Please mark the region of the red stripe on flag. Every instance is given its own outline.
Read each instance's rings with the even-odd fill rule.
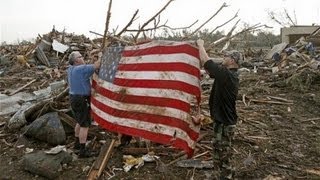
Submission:
[[[177,81],[169,80],[145,80],[133,79],[129,79],[115,78],[113,83],[119,86],[131,87],[144,88],[150,88],[169,89],[177,90],[191,94],[196,96],[198,101],[200,100],[200,91],[199,87],[194,86],[187,83]]]
[[[186,132],[190,138],[194,141],[198,140],[199,134],[193,130],[189,127],[189,124],[182,120],[175,118],[166,116],[151,114],[143,113],[139,112],[127,111],[116,109],[108,106],[100,102],[94,98],[91,98],[91,103],[99,109],[106,113],[116,117],[123,118],[131,119],[157,124],[161,124],[169,126],[178,128]]]
[[[185,45],[167,46],[156,46],[148,48],[143,49],[131,50],[127,50],[123,51],[122,56],[123,57],[141,56],[143,55],[162,54],[170,54],[183,53],[188,54],[197,58],[198,60],[199,58],[199,53],[198,49],[187,44],[183,44]]]
[[[116,101],[128,103],[139,104],[150,105],[164,107],[169,107],[181,110],[186,112],[190,112],[190,104],[180,100],[176,99],[160,97],[141,96],[135,95],[129,95],[125,93],[125,89],[124,87],[124,91],[118,92],[120,93],[113,92],[98,85],[96,81],[92,80],[92,86],[96,91],[97,93],[102,95],[103,96]]]
[[[176,148],[183,149],[188,155],[190,158],[192,155],[194,150],[188,146],[187,142],[183,140],[178,138],[174,138],[171,136],[163,134],[156,133],[139,129],[132,128],[115,124],[111,123],[110,123],[99,116],[93,112],[92,113],[92,114],[96,122],[100,125],[106,129],[110,131],[129,135],[133,136],[140,137],[159,143],[165,144],[169,144]]]
[[[125,71],[178,71],[182,72],[187,73],[194,76],[198,78],[200,78],[200,70],[197,68],[191,65],[184,63],[142,63],[140,64],[119,64],[118,69],[118,70]]]

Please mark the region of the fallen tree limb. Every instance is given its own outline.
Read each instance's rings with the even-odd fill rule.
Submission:
[[[247,136],[248,138],[255,139],[267,140],[272,139],[270,137],[256,136]]]
[[[193,157],[193,159],[195,159],[204,155],[208,154],[210,151],[206,151],[206,152],[199,154]]]
[[[315,169],[304,169],[290,165],[289,167],[289,165],[279,164],[274,164],[280,168],[288,169],[290,170],[299,171],[307,173],[310,173],[315,175],[320,176],[320,171]]]
[[[165,165],[167,166],[171,165],[181,160],[183,160],[187,159],[188,155],[187,157],[187,154],[184,153],[184,155],[172,161]],[[197,149],[193,152],[196,153],[198,152],[198,149]]]
[[[274,104],[285,105],[291,105],[294,103],[290,102],[284,102],[274,101],[262,100],[250,99],[251,102],[260,103]]]
[[[62,120],[66,123],[73,128],[76,126],[76,122],[73,118],[66,114],[61,112],[58,112],[59,117],[60,115],[61,120]]]
[[[292,102],[294,101],[290,100],[284,98],[272,96],[267,96],[268,98],[277,100],[290,103],[294,103]]]
[[[172,161],[165,165],[167,166],[171,165],[181,160],[187,159],[188,156],[186,155],[184,151],[181,151],[179,154],[180,157],[179,157],[176,159]],[[197,142],[199,142],[209,133],[205,132],[207,133],[200,134],[199,139],[198,137]],[[195,149],[194,154],[198,152],[198,149]]]
[[[53,98],[53,101],[57,101],[62,99],[63,98],[68,95],[69,89],[69,87],[66,88],[62,91],[56,96]]]
[[[242,97],[242,101],[247,108],[248,105],[245,100],[246,98],[245,94],[243,94]]]
[[[306,122],[313,121],[320,120],[320,117],[316,118],[312,118],[301,121],[302,122]]]
[[[196,147],[198,147],[202,149],[203,150],[213,150],[213,148],[203,144],[197,144]]]
[[[33,79],[33,80],[29,82],[23,86],[14,91],[9,94],[11,96],[22,90],[37,80],[38,79]]]

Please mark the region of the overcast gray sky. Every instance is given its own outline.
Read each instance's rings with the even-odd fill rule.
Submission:
[[[89,33],[90,30],[103,34],[104,30],[107,10],[109,0],[56,0],[52,1],[44,0],[0,0],[0,18],[1,23],[0,30],[0,42],[5,41],[11,43],[19,40],[35,38],[40,34],[48,33],[54,25],[59,32],[65,28],[68,33],[84,34],[94,39],[95,35]],[[187,26],[198,20],[200,21],[194,27],[198,27],[210,17],[225,2],[230,6],[226,8],[207,24],[202,28],[211,29],[231,18],[239,9],[240,27],[244,22],[252,25],[257,23],[266,24],[275,28],[269,31],[279,34],[279,26],[270,19],[268,12],[273,11],[279,14],[284,14],[284,8],[294,18],[295,13],[299,25],[310,25],[313,23],[320,24],[320,0],[308,0],[304,1],[298,0],[204,0],[174,0],[162,14],[161,18],[163,23],[168,20],[167,26],[176,27],[182,27]],[[139,18],[134,22],[135,26],[142,24],[151,17],[168,2],[165,0],[113,0],[112,10],[112,15],[110,25],[110,29],[116,29],[118,26],[118,32],[126,25],[131,18],[134,12],[139,8]],[[229,30],[231,25],[224,27],[225,31]]]

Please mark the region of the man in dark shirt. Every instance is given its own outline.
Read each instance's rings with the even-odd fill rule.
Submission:
[[[212,88],[209,101],[210,114],[212,119],[214,119],[214,138],[213,143],[214,149],[213,154],[214,168],[215,176],[220,179],[232,179],[234,172],[230,162],[232,155],[232,150],[231,146],[237,120],[236,104],[236,100],[238,92],[239,83],[238,74],[239,63],[241,56],[239,52],[235,51],[230,51],[225,54],[222,64],[215,63],[207,54],[204,48],[204,41],[200,39],[196,41],[199,49],[201,64],[209,75],[210,77],[215,79]]]

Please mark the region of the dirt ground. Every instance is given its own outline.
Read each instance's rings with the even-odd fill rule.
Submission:
[[[274,74],[258,70],[258,73],[242,73],[240,77],[240,89],[237,104],[239,119],[234,144],[234,157],[233,162],[236,169],[236,179],[320,179],[320,84],[319,77],[309,86],[302,90],[297,89],[285,82],[289,75],[285,73]],[[198,180],[207,179],[212,179],[212,169],[199,169],[178,167],[174,164],[168,165],[179,157],[177,151],[165,151],[156,155],[160,157],[160,161],[145,163],[142,167],[125,172],[117,169],[123,167],[122,150],[116,147],[100,179],[108,179],[113,175],[112,179],[194,179]],[[23,170],[22,158],[26,153],[26,147],[34,149],[34,151],[52,148],[48,144],[26,137],[21,138],[21,131],[9,131],[6,126],[6,122],[11,117],[0,117],[0,179],[46,179]],[[62,168],[61,173],[58,179],[85,179],[95,159],[96,158],[76,159]],[[212,136],[212,124],[204,124],[201,129],[201,134],[205,135],[199,143],[195,156],[200,155],[197,159],[210,160],[210,151]],[[4,93],[7,89],[16,87],[19,82],[23,84],[31,80],[27,78],[16,79],[12,77],[25,77],[32,76],[26,71],[22,71],[18,69],[1,77],[1,92]],[[91,129],[90,141],[97,137],[96,142],[102,138],[109,139],[112,135],[108,133],[98,136],[102,130],[97,127]],[[208,89],[204,88],[202,106],[203,111],[207,113]],[[68,130],[66,147],[72,147],[72,131]],[[20,148],[16,147],[17,141],[27,141],[27,146]],[[39,84],[44,82],[49,77],[39,75]],[[31,86],[24,90],[33,91],[35,87]],[[152,144],[153,147],[165,147],[162,145]],[[94,149],[99,150],[99,144]],[[128,145],[134,147],[134,143]]]

